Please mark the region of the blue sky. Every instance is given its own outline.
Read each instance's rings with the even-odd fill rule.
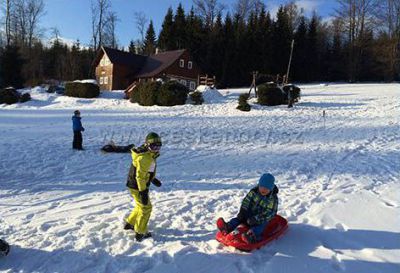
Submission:
[[[82,44],[89,44],[91,34],[90,17],[90,0],[44,0],[46,8],[46,13],[41,20],[41,25],[47,30],[46,35],[50,36],[50,29],[56,27],[60,32],[61,37],[73,40],[79,39]],[[175,10],[181,1],[186,11],[189,11],[192,5],[192,1],[174,0],[111,0],[113,9],[120,20],[117,25],[117,34],[119,45],[128,45],[130,40],[140,38],[134,20],[134,12],[142,12],[150,19],[152,19],[157,33],[158,33],[167,10],[170,6]],[[329,17],[333,14],[336,3],[336,0],[297,0],[297,4],[302,7],[309,13],[315,10],[323,17]],[[285,0],[265,0],[264,2],[271,13],[275,13],[280,4],[289,2]],[[226,5],[227,9],[231,9],[236,0],[220,0]]]

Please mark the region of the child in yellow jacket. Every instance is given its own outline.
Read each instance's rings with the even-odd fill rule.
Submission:
[[[142,241],[143,239],[151,237],[151,233],[148,230],[148,223],[152,209],[152,205],[149,198],[149,187],[152,182],[155,186],[160,187],[161,183],[156,177],[156,160],[159,154],[162,144],[160,136],[152,131],[146,137],[145,144],[140,147],[131,149],[132,163],[129,172],[127,182],[127,186],[135,202],[135,206],[132,212],[125,220],[126,221],[124,229],[128,230],[128,229],[136,231],[135,238],[138,241]]]

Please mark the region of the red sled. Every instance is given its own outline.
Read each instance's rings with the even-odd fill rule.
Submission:
[[[288,221],[280,215],[276,215],[269,223],[266,227],[263,233],[263,239],[253,244],[250,244],[242,240],[242,234],[248,231],[249,227],[245,225],[241,225],[235,230],[228,234],[224,232],[218,231],[216,235],[216,240],[223,244],[227,246],[231,246],[239,250],[249,252],[255,249],[258,249],[272,241],[279,238],[288,228]]]

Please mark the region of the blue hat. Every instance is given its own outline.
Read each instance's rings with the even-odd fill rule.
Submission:
[[[259,180],[259,186],[267,188],[271,191],[272,191],[275,186],[275,179],[273,175],[269,173],[266,173],[262,175]]]

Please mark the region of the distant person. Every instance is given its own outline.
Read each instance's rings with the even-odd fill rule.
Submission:
[[[1,239],[0,240],[0,255],[3,256],[7,256],[10,250],[10,248],[9,244],[5,241]]]
[[[135,238],[137,241],[141,241],[152,236],[148,229],[148,224],[152,209],[152,205],[150,201],[149,194],[150,183],[154,184],[155,186],[160,187],[162,183],[156,178],[156,159],[159,157],[162,144],[160,136],[152,131],[146,137],[145,142],[142,146],[131,149],[132,163],[128,174],[127,185],[135,203],[134,208],[129,216],[125,220],[126,222],[124,228],[126,230],[131,230],[135,231]]]
[[[275,184],[275,177],[269,173],[265,173],[261,177],[257,186],[251,189],[242,202],[240,210],[236,217],[227,222],[222,218],[217,219],[217,228],[222,232],[227,234],[233,231],[241,224],[249,225],[249,229],[246,233],[242,234],[242,240],[250,244],[256,243],[258,241],[262,240],[262,236],[265,229],[270,220],[274,218],[277,212],[278,206],[278,196],[277,198],[278,189]]]
[[[82,134],[81,132],[85,130],[82,125],[81,120],[80,112],[79,110],[75,110],[74,112],[74,116],[72,117],[73,129],[74,136],[73,141],[73,149],[79,150],[83,150],[82,143],[83,141]]]

